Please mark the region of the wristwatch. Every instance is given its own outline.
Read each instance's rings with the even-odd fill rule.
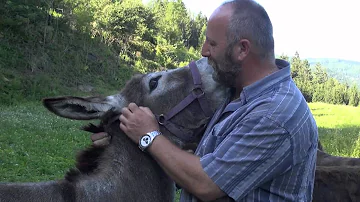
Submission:
[[[143,151],[145,151],[152,143],[155,138],[156,137],[162,134],[160,131],[157,130],[147,133],[140,138],[139,143],[139,148]]]

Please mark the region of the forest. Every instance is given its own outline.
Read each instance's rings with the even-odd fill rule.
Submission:
[[[140,0],[5,0],[0,2],[0,104],[11,105],[31,101],[38,101],[44,97],[68,94],[102,94],[116,91],[121,88],[129,77],[136,72],[143,73],[185,66],[191,61],[201,58],[200,50],[205,37],[207,17],[201,13],[195,14],[189,11],[181,0],[151,0],[145,4]],[[308,102],[320,102],[344,105],[358,106],[360,94],[358,86],[354,83],[348,83],[336,79],[327,72],[326,68],[319,63],[311,66],[309,61],[301,58],[297,52],[292,56],[282,55],[278,57],[288,60],[291,64],[292,77]]]

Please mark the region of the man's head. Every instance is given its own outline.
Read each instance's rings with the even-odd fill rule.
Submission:
[[[213,12],[209,19],[206,34],[206,40],[202,49],[202,55],[209,58],[209,62],[213,66],[215,71],[213,75],[214,79],[229,86],[235,86],[236,78],[241,71],[244,65],[250,65],[249,61],[255,58],[258,60],[270,59],[274,59],[274,44],[272,26],[271,22],[264,8],[252,0],[234,0],[225,2]]]

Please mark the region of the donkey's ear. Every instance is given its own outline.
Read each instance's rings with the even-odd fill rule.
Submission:
[[[50,111],[54,113],[59,116],[71,119],[82,120],[98,119],[106,112],[112,108],[121,108],[121,102],[115,102],[108,97],[114,98],[113,95],[105,98],[95,97],[90,97],[86,98],[78,97],[67,96],[63,97],[47,98],[43,99],[43,105]]]

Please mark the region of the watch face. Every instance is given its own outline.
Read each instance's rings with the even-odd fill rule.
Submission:
[[[146,135],[142,137],[140,141],[140,143],[142,146],[146,146],[150,143],[151,139],[152,138],[148,135]]]

